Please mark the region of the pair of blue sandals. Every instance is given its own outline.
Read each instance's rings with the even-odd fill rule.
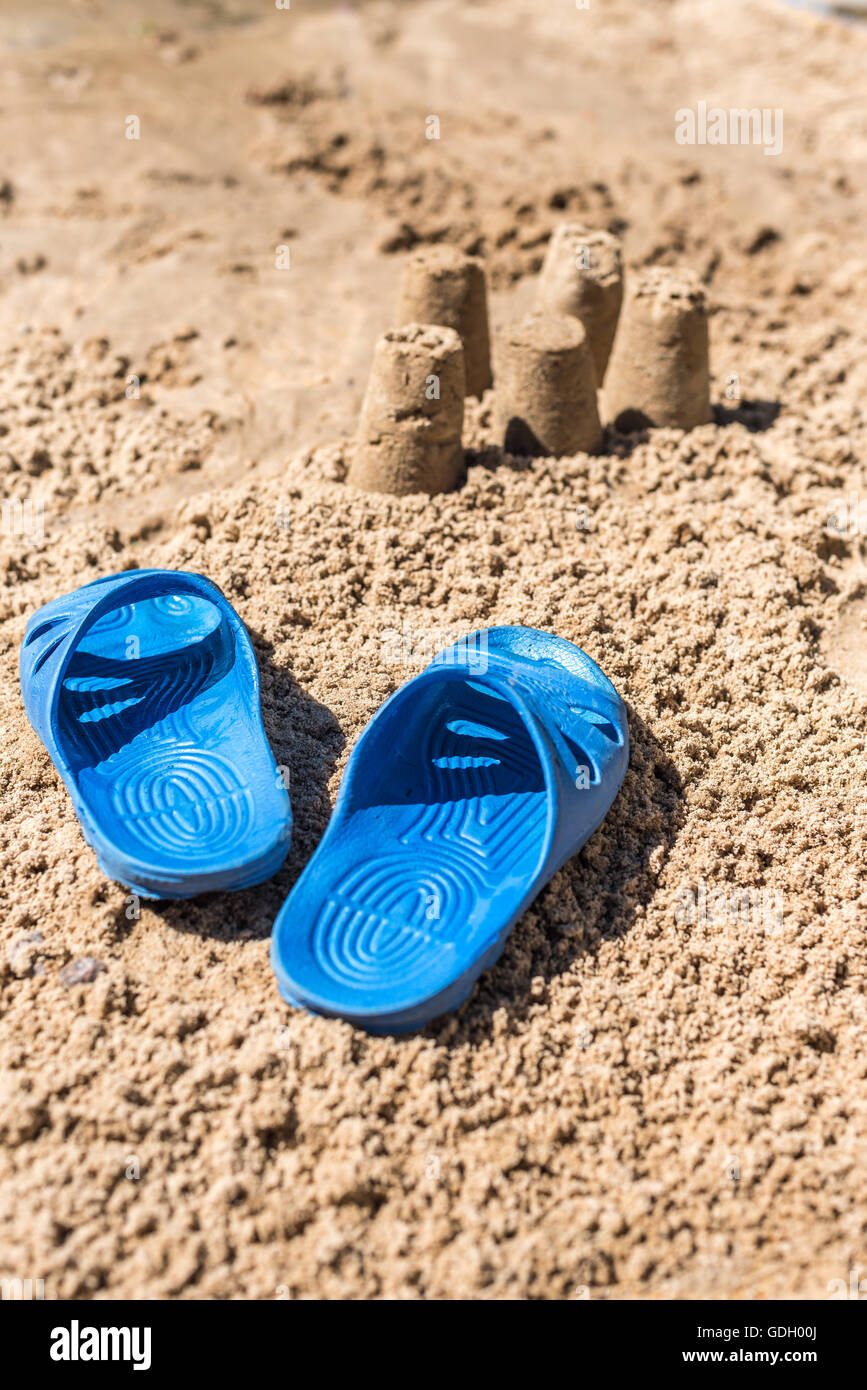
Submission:
[[[276,918],[270,956],[282,996],[294,1006],[349,1020],[371,1032],[408,1032],[464,1002],[479,975],[499,957],[511,928],[539,891],[599,826],[621,785],[629,758],[625,705],[597,665],[577,647],[553,635],[520,626],[475,632],[443,652],[389,698],[371,719],[352,752],[327,832]],[[289,796],[268,744],[261,719],[257,662],[244,624],[216,585],[194,572],[138,570],[101,578],[39,609],[29,621],[21,651],[21,685],[27,714],[54,761],[103,872],[146,898],[188,898],[205,891],[242,889],[274,875],[288,853],[292,819]]]

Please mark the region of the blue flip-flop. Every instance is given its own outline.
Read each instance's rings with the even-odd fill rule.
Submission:
[[[96,580],[40,608],[29,620],[21,650],[20,677],[26,711],[65,783],[84,832],[104,873],[147,898],[187,898],[208,890],[242,888],[261,881],[277,871],[289,848],[291,816],[289,797],[267,741],[261,719],[257,662],[244,624],[216,585],[202,576],[184,571],[134,570]]]
[[[556,871],[577,852],[602,821],[620,787],[628,762],[628,728],[624,704],[609,680],[586,654],[566,640],[531,628],[503,627],[474,633],[437,656],[427,669],[396,691],[371,719],[351,755],[327,832],[277,917],[272,935],[271,960],[281,994],[292,1005],[347,1019],[371,1032],[408,1032],[464,1002],[479,975],[497,959],[515,922]]]

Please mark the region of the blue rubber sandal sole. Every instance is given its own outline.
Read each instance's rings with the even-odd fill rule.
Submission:
[[[291,807],[260,720],[258,664],[243,623],[216,585],[202,576],[180,571],[143,570],[108,576],[42,607],[29,621],[21,651],[21,684],[25,707],[67,787],[83,829],[104,873],[146,898],[188,898],[203,892],[247,887],[271,876],[285,859],[291,836]]]
[[[614,687],[586,654],[562,639],[536,630],[513,627],[476,632],[438,656],[425,671],[396,691],[371,720],[351,754],[328,831],[277,917],[272,935],[271,960],[282,996],[293,1006],[347,1019],[373,1033],[411,1032],[468,998],[480,974],[497,960],[515,923],[547,882],[599,827],[621,784],[629,760],[626,710]]]

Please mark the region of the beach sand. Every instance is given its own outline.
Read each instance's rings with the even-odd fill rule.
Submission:
[[[244,21],[241,6],[209,11],[164,2],[143,26],[132,5],[15,7],[0,23],[0,495],[44,504],[44,533],[0,536],[0,1276],[44,1280],[46,1298],[817,1298],[867,1264],[865,775],[867,771],[867,135],[863,87],[867,32],[772,3],[541,6],[520,0],[304,8]],[[352,743],[381,702],[451,636],[504,622],[541,627],[579,644],[604,668],[628,703],[633,754],[624,786],[602,827],[539,897],[465,1007],[412,1038],[379,1038],[284,1006],[267,961],[271,921],[323,832]],[[107,572],[147,565],[194,569],[217,581],[248,626],[260,662],[264,719],[278,765],[289,767],[296,831],[284,869],[255,891],[140,907],[99,872],[50,760],[22,710],[16,659],[27,619],[37,605]],[[369,495],[346,485],[348,452],[377,337],[389,328],[405,251],[442,240],[486,259],[492,332],[530,309],[548,238],[564,217],[620,235],[627,276],[655,265],[692,269],[709,300],[713,423],[608,439],[601,455],[517,460],[497,449],[492,395],[466,405],[467,482],[440,497]],[[784,151],[677,145],[674,111],[697,103],[785,110]],[[62,968],[86,956],[105,965],[88,984],[64,984]]]

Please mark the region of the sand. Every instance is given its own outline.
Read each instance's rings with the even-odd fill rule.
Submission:
[[[133,8],[14,7],[0,19],[0,480],[5,498],[45,500],[44,535],[2,535],[0,618],[0,1276],[44,1279],[46,1298],[826,1298],[829,1283],[867,1265],[865,734],[867,730],[867,423],[865,33],[770,3],[637,5],[618,0],[582,12],[512,0],[420,2],[310,13],[301,6],[245,25],[165,2],[143,27]],[[540,896],[462,1011],[405,1040],[378,1038],[283,1006],[267,961],[269,925],[324,829],[351,745],[381,701],[452,635],[499,622],[544,627],[585,647],[629,702],[631,769],[604,826]],[[57,776],[20,703],[16,651],[33,607],[93,577],[136,564],[192,568],[220,583],[248,626],[260,660],[264,717],[278,764],[290,767],[296,835],[284,869],[255,891],[141,908],[99,873]],[[388,328],[405,250],[446,240],[487,261],[492,330],[527,311],[552,227],[568,216],[622,236],[626,271],[685,264],[701,278],[711,310],[712,424],[609,438],[600,456],[522,461],[496,448],[491,395],[466,407],[467,482],[440,497],[367,495],[346,485],[347,453],[377,336]],[[677,146],[673,111],[699,101],[785,109],[785,151]],[[139,114],[141,140],[125,140],[125,117]],[[441,140],[425,139],[428,114],[440,115]]]

